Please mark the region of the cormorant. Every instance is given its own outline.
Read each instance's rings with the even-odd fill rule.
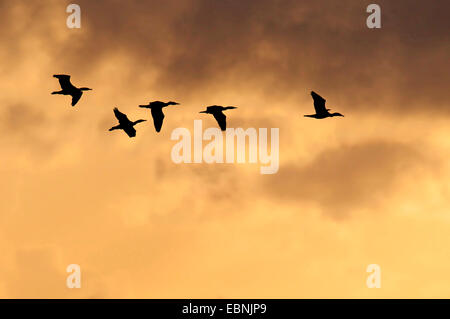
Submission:
[[[146,120],[141,119],[134,122],[130,121],[127,116],[119,111],[118,108],[114,108],[114,113],[116,117],[119,122],[119,125],[113,127],[108,130],[111,131],[120,129],[124,130],[127,135],[131,138],[136,136],[136,131],[134,127],[137,124],[146,121]]]
[[[198,113],[203,113],[212,114],[218,123],[222,131],[226,131],[226,117],[223,111],[229,109],[235,109],[238,107],[230,106],[224,107],[222,106],[215,105],[211,106],[208,106],[206,110],[207,111],[202,111]]]
[[[72,96],[72,101],[71,106],[75,106],[81,97],[84,91],[92,90],[92,89],[84,87],[80,88],[75,87],[70,81],[70,75],[65,75],[62,74],[58,75],[53,75],[53,77],[57,78],[59,81],[62,90],[53,92],[50,94],[55,94],[68,95]]]
[[[325,106],[326,100],[319,95],[313,91],[311,91],[311,95],[314,101],[314,106],[316,113],[317,114],[308,115],[304,115],[305,117],[309,117],[317,119],[323,119],[328,117],[341,116],[345,116],[339,113],[329,113],[330,108],[328,110]]]
[[[163,122],[165,116],[162,110],[163,108],[168,106],[171,105],[179,105],[179,103],[170,101],[171,102],[152,101],[154,102],[151,102],[147,105],[139,105],[139,107],[143,108],[147,108],[151,109],[151,114],[153,118],[154,126],[156,130],[156,132],[160,132]]]

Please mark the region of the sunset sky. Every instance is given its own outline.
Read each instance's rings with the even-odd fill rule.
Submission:
[[[0,0],[0,176],[0,298],[450,298],[450,79],[449,1],[401,0],[159,0],[72,0]],[[203,120],[203,128],[218,126],[212,116],[197,113],[214,104],[239,106],[227,113],[229,128],[280,128],[280,166],[277,174],[260,175],[260,164],[174,164],[171,159],[171,131],[182,126],[192,131],[194,120]],[[73,109],[69,97],[49,94],[61,89],[53,74],[71,74],[73,85],[92,88]],[[155,100],[181,102],[179,106],[169,107],[161,133],[154,130],[149,111],[136,106]],[[302,116],[313,112],[311,89],[327,98],[327,106],[346,116],[316,121]],[[137,136],[131,140],[122,132],[107,130],[118,123],[112,111],[115,106],[134,120],[142,118],[151,120],[137,126]],[[373,2],[381,6],[382,29],[368,29],[366,7]],[[71,2],[81,6],[81,29],[68,29],[66,8]],[[82,288],[69,290],[66,285],[68,264],[81,266]],[[366,285],[368,264],[381,266],[381,289],[369,289]]]

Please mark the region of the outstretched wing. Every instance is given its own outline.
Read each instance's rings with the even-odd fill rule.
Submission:
[[[122,113],[117,109],[119,108],[114,108],[114,113],[116,117],[120,124],[128,124],[130,122],[126,115]]]
[[[213,113],[214,118],[215,118],[219,125],[222,131],[225,131],[226,129],[226,115],[221,112],[217,112]]]
[[[75,91],[71,94],[72,98],[72,102],[71,105],[74,106],[75,106],[80,99],[82,95],[83,94],[81,90],[77,90]]]
[[[314,101],[314,106],[316,113],[317,114],[321,114],[328,113],[328,112],[325,106],[326,100],[319,95],[313,91],[312,90],[311,95]]]
[[[53,75],[53,77],[57,78],[59,81],[60,85],[63,90],[69,90],[75,87],[70,83],[70,75],[65,75],[61,74],[59,75]]]
[[[214,105],[210,105],[212,106],[207,106],[206,108],[207,112],[212,114],[216,112],[221,112],[222,110],[222,106]]]
[[[149,104],[150,109],[152,107],[162,107],[166,105],[164,102],[158,101],[153,101],[149,103]]]
[[[153,118],[154,126],[157,132],[160,132],[163,122],[165,116],[162,110],[162,108],[153,108],[152,107],[151,112]]]
[[[127,126],[123,128],[124,132],[131,138],[136,136],[136,129],[135,131],[134,127],[130,126]]]

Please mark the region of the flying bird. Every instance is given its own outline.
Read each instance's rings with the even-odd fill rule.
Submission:
[[[134,127],[137,124],[145,121],[147,120],[140,119],[136,121],[133,122],[129,120],[127,116],[119,111],[118,108],[114,108],[114,112],[115,116],[119,122],[119,125],[113,127],[108,130],[110,131],[117,130],[121,129],[122,130],[131,138],[136,136],[136,131]]]
[[[326,100],[319,95],[313,91],[311,91],[311,95],[314,101],[314,106],[316,113],[316,114],[309,115],[305,115],[303,116],[318,119],[323,119],[328,117],[341,116],[345,116],[339,113],[329,113],[330,109],[327,109],[325,106]]]
[[[179,105],[179,103],[170,101],[171,102],[152,101],[154,102],[151,102],[147,105],[139,105],[139,107],[144,108],[148,108],[151,110],[151,114],[153,118],[154,126],[156,130],[156,132],[160,132],[163,122],[165,116],[162,109],[170,105]]]
[[[224,107],[222,106],[215,105],[211,106],[208,106],[205,111],[202,111],[198,113],[203,113],[212,114],[218,123],[222,131],[226,131],[226,117],[224,113],[222,112],[225,110],[231,109],[235,109],[238,107],[230,106]]]
[[[57,78],[59,81],[62,90],[53,92],[50,94],[55,94],[68,95],[72,96],[72,101],[71,106],[75,106],[80,99],[84,91],[92,90],[91,88],[81,87],[83,88],[78,88],[73,85],[70,81],[70,75],[65,75],[61,74],[59,75],[53,75],[53,77]]]

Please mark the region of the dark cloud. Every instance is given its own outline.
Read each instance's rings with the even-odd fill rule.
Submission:
[[[305,100],[310,89],[316,89],[343,105],[344,110],[359,109],[366,111],[369,105],[395,112],[403,112],[405,107],[417,110],[427,101],[432,101],[431,110],[448,111],[446,83],[449,79],[444,67],[447,63],[449,22],[444,13],[450,9],[448,4],[442,2],[429,4],[422,1],[381,1],[383,25],[382,30],[369,30],[364,23],[368,15],[365,10],[369,2],[349,1],[339,2],[322,0],[314,2],[264,0],[260,1],[232,1],[192,0],[188,1],[129,1],[126,5],[117,1],[80,1],[86,29],[79,33],[80,43],[66,43],[62,49],[66,52],[75,47],[66,63],[75,60],[77,65],[90,69],[95,61],[113,53],[122,52],[134,57],[135,67],[139,66],[136,78],[143,77],[148,69],[158,70],[157,80],[150,85],[162,91],[170,89],[186,97],[211,89],[238,92],[251,87],[261,91],[262,96],[272,102],[289,95]],[[438,94],[442,98],[436,101],[432,98]]]
[[[288,166],[281,166],[279,173],[265,180],[265,190],[272,195],[282,200],[292,200],[305,203],[309,201],[319,204],[325,214],[335,218],[350,216],[353,210],[373,207],[389,197],[398,178],[408,173],[410,169],[427,160],[423,156],[411,147],[399,143],[377,142],[370,142],[363,144],[326,150],[314,158],[311,163],[303,166],[292,165]]]
[[[48,49],[55,62],[55,69],[85,73],[98,72],[97,66],[106,58],[118,54],[129,57],[130,67],[129,72],[116,73],[125,83],[142,82],[155,91],[173,94],[188,99],[209,90],[217,91],[246,92],[250,89],[258,93],[262,99],[271,103],[283,103],[288,96],[303,100],[309,99],[308,92],[312,89],[322,92],[335,104],[340,104],[343,111],[358,110],[366,112],[372,106],[391,112],[404,112],[406,107],[411,112],[449,112],[447,101],[450,97],[446,87],[449,80],[447,69],[448,61],[450,23],[446,15],[450,8],[448,2],[400,1],[378,1],[382,9],[382,29],[370,30],[365,26],[367,1],[340,1],[320,0],[312,3],[289,0],[232,1],[228,0],[126,1],[93,1],[79,0],[82,11],[82,29],[70,30],[65,27],[65,7],[69,2],[55,2],[55,6],[45,6],[43,2],[33,2],[16,10],[14,6],[2,4],[4,21],[17,20],[22,12],[20,27],[2,31],[1,35],[9,40],[11,52],[23,52],[23,41],[28,41],[26,35],[35,37],[39,34],[46,34],[41,39],[43,48]],[[61,28],[54,28],[56,19],[61,19]],[[57,34],[62,32],[68,38],[62,41]],[[149,75],[156,72],[156,79],[150,82]],[[53,21],[51,24],[36,21]],[[425,102],[430,106],[423,108]]]

